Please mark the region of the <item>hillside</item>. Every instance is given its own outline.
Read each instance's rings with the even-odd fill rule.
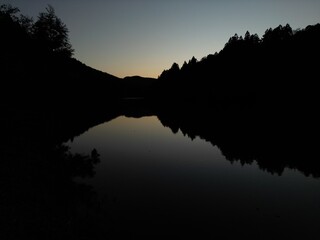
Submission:
[[[309,98],[319,95],[315,92],[317,80],[313,77],[317,75],[318,64],[316,60],[320,53],[320,24],[313,25],[300,30],[293,30],[288,23],[286,26],[279,26],[274,29],[267,29],[261,39],[257,34],[251,34],[247,31],[244,37],[237,34],[230,38],[223,49],[218,53],[208,55],[199,61],[193,57],[189,62],[185,62],[181,68],[178,64],[174,63],[171,68],[163,71],[157,82],[157,89],[158,96],[162,96],[165,91],[166,98],[172,100],[178,98],[200,99],[202,98],[209,99],[214,102],[218,101],[223,102],[232,99],[238,100],[243,99],[251,100],[258,99],[266,103],[276,105],[286,102],[298,102],[310,99],[309,104],[314,100]]]
[[[132,76],[130,77],[126,77],[120,81],[123,85],[123,90],[124,88],[123,95],[126,98],[143,98],[150,95],[154,82],[155,84],[156,79],[152,78],[147,78],[139,76]]]
[[[252,109],[266,115],[282,117],[288,121],[301,118],[312,119],[318,106],[317,79],[313,77],[317,75],[317,58],[320,53],[320,23],[300,30],[293,30],[289,24],[271,29],[267,29],[261,38],[256,34],[245,33],[244,37],[234,34],[219,53],[210,54],[199,61],[193,58],[181,67],[174,63],[170,70],[164,70],[158,79],[146,78],[135,76],[122,79],[92,68],[72,57],[73,50],[69,41],[67,28],[55,14],[54,9],[49,7],[36,22],[22,15],[18,16],[19,9],[2,5],[0,11],[0,29],[1,33],[0,44],[0,64],[2,76],[1,81],[2,86],[1,105],[17,108],[46,110],[53,109],[71,114],[69,110],[100,113],[101,109],[115,109],[122,99],[146,98],[157,106],[162,105],[175,108],[179,108],[190,103],[197,103],[199,108],[205,104],[215,107],[227,108],[231,104],[251,105]],[[56,25],[51,23],[50,19],[55,19]]]
[[[1,33],[0,46],[1,53],[0,58],[2,88],[4,92],[1,96],[1,105],[27,105],[28,107],[41,105],[61,107],[67,103],[69,107],[84,104],[90,105],[95,102],[117,99],[120,95],[120,89],[119,78],[92,68],[82,63],[78,60],[72,57],[73,51],[68,39],[68,31],[66,27],[56,15],[53,8],[48,7],[44,13],[40,13],[37,22],[23,15],[18,15],[19,9],[6,5],[2,5],[0,10],[0,29]]]

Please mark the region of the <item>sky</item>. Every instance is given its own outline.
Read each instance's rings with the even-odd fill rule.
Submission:
[[[68,26],[70,42],[75,50],[74,57],[89,66],[116,76],[121,77],[138,75],[146,77],[158,77],[164,69],[169,69],[174,61],[181,66],[183,62],[195,57],[199,60],[203,57],[220,51],[231,36],[235,34],[244,35],[247,30],[252,34],[256,33],[261,37],[267,28],[272,28],[289,23],[293,29],[304,28],[308,25],[313,25],[320,22],[320,0],[0,0],[0,4],[7,3],[19,8],[24,15],[32,16],[36,20],[39,12],[43,12],[49,3],[56,9],[56,15]]]

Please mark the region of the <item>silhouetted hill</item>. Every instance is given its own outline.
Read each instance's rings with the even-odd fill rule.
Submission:
[[[244,37],[234,34],[220,52],[206,57],[199,61],[194,58],[180,68],[175,62],[169,70],[163,71],[156,84],[155,96],[162,100],[162,110],[158,115],[163,125],[170,127],[173,132],[181,131],[192,139],[197,136],[210,142],[218,147],[230,162],[239,161],[244,164],[256,161],[260,168],[273,173],[282,174],[285,167],[298,169],[306,175],[319,176],[320,168],[316,152],[317,147],[313,139],[318,135],[318,123],[319,119],[317,112],[319,105],[318,82],[316,78],[318,74],[317,57],[320,53],[320,23],[294,32],[288,24],[284,26],[279,26],[274,29],[268,29],[261,39],[255,34],[246,33]]]
[[[49,6],[44,13],[40,13],[37,21],[35,22],[31,19],[22,15],[18,17],[19,9],[8,5],[2,5],[0,13],[0,29],[1,33],[0,48],[1,53],[0,60],[0,64],[2,75],[2,86],[6,93],[1,95],[1,104],[7,106],[34,108],[43,108],[45,105],[47,109],[54,108],[60,110],[74,108],[98,108],[111,102],[115,104],[121,99],[126,98],[142,98],[150,94],[152,85],[155,79],[136,76],[128,77],[121,79],[101,71],[94,69],[71,57],[73,53],[73,49],[68,41],[68,31],[66,27],[56,15],[53,8]],[[58,32],[61,36],[56,38],[50,37]],[[61,24],[55,25],[51,20],[57,21]]]
[[[26,17],[17,15],[17,9],[0,6],[0,33],[1,109],[0,120],[1,136],[0,187],[1,191],[0,206],[1,239],[21,239],[27,237],[46,239],[66,238],[71,239],[105,239],[110,233],[114,219],[109,219],[109,212],[103,212],[103,206],[96,200],[96,194],[90,186],[76,183],[73,177],[93,176],[95,164],[99,161],[99,153],[93,148],[91,155],[71,154],[65,146],[59,144],[80,134],[98,124],[122,115],[132,117],[155,115],[175,133],[180,131],[192,139],[198,136],[218,147],[230,162],[239,161],[244,165],[256,161],[260,168],[269,172],[281,174],[285,167],[297,169],[307,175],[320,176],[320,167],[317,157],[317,130],[318,90],[317,81],[320,32],[320,24],[295,32],[288,26],[267,30],[262,40],[255,35],[246,34],[244,38],[234,35],[220,53],[208,56],[199,62],[194,58],[180,68],[176,63],[157,80],[134,77],[120,79],[87,66],[72,57],[73,50],[68,40],[66,27],[55,15],[50,6],[35,24]],[[47,38],[46,26],[61,34],[62,38]],[[54,18],[57,25],[51,26],[45,21]]]
[[[94,69],[71,57],[73,52],[68,39],[67,28],[55,14],[54,9],[49,6],[44,13],[40,13],[36,22],[23,15],[19,15],[19,9],[8,5],[0,5],[0,53],[1,87],[0,104],[2,108],[2,114],[6,122],[15,122],[17,119],[28,122],[28,119],[33,119],[35,126],[26,123],[25,130],[36,136],[44,131],[51,133],[44,138],[53,143],[58,143],[78,134],[104,120],[111,118],[120,111],[124,103],[121,99],[128,98],[137,98],[145,96],[149,90],[154,79],[135,76],[121,79],[101,71]]]
[[[238,160],[249,163],[256,160],[261,167],[279,173],[287,166],[299,169],[307,174],[317,175],[318,170],[314,171],[310,168],[305,168],[302,162],[296,156],[303,158],[303,153],[310,154],[314,148],[310,135],[316,135],[318,102],[319,95],[317,91],[317,58],[320,52],[320,23],[294,32],[289,25],[267,30],[261,39],[255,34],[246,33],[244,37],[235,34],[220,52],[206,57],[199,61],[194,58],[180,68],[176,63],[169,70],[165,70],[157,80],[136,76],[120,79],[111,75],[94,69],[71,57],[73,49],[65,42],[57,49],[50,47],[50,42],[42,40],[30,28],[36,28],[37,23],[28,24],[27,19],[15,17],[15,9],[1,8],[0,27],[1,32],[0,45],[0,63],[2,75],[1,81],[3,92],[1,96],[1,106],[5,106],[3,113],[4,119],[36,119],[37,128],[32,128],[34,133],[52,127],[51,137],[54,143],[75,136],[96,124],[124,113],[128,116],[142,116],[152,114],[157,114],[165,126],[169,126],[174,133],[180,130],[192,138],[198,136],[218,146],[230,161]],[[147,97],[149,103],[140,107],[127,99],[140,99]],[[272,168],[271,156],[277,156],[278,171]],[[288,153],[296,143],[301,150],[293,155]],[[269,150],[269,142],[274,146]]]
[[[123,85],[124,93],[123,91],[123,96],[126,98],[142,98],[148,96],[150,93],[154,83],[156,79],[152,78],[147,78],[139,76],[132,76],[128,77],[125,77],[121,82]]]
[[[164,98],[171,100],[182,98],[187,99],[204,99],[216,102],[238,101],[240,99],[248,101],[254,101],[259,99],[259,102],[273,107],[281,105],[286,107],[303,103],[307,104],[314,103],[315,99],[318,95],[315,90],[317,87],[313,76],[317,76],[317,63],[315,60],[320,52],[319,38],[320,40],[320,24],[313,25],[300,30],[292,30],[288,24],[285,26],[279,26],[274,29],[267,29],[265,33],[261,38],[256,34],[251,35],[248,31],[243,37],[236,34],[228,40],[225,46],[219,53],[211,54],[199,61],[193,57],[188,63],[186,61],[181,68],[175,62],[170,69],[163,71],[156,84],[155,94],[160,98]]]
[[[46,12],[39,14],[38,20],[34,22],[30,19],[22,15],[18,16],[19,10],[8,5],[2,5],[0,13],[0,29],[1,33],[0,48],[1,53],[0,60],[2,89],[6,91],[1,96],[1,104],[6,105],[25,105],[34,107],[38,105],[49,107],[54,106],[58,108],[65,107],[69,108],[79,106],[83,104],[90,105],[119,98],[120,94],[120,85],[118,82],[119,78],[92,68],[71,57],[73,50],[70,43],[68,41],[67,28],[55,14],[53,7],[48,7]]]

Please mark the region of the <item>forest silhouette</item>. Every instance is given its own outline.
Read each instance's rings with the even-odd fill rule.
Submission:
[[[257,34],[251,34],[247,31],[243,37],[236,34],[228,40],[225,46],[219,53],[211,54],[198,61],[194,57],[186,63],[186,61],[180,69],[177,63],[173,63],[172,67],[168,70],[164,70],[159,78],[159,85],[161,89],[159,95],[165,92],[173,98],[205,98],[214,101],[223,101],[227,99],[246,99],[259,100],[276,105],[280,103],[294,101],[292,104],[305,101],[305,97],[315,97],[316,92],[314,92],[315,82],[313,77],[317,70],[317,63],[315,60],[319,53],[320,24],[309,26],[301,30],[293,30],[288,23],[286,26],[280,25],[274,29],[267,29],[261,39]]]
[[[67,27],[56,14],[53,7],[47,6],[46,11],[39,14],[37,21],[23,15],[19,15],[19,9],[8,5],[2,5],[0,10],[1,24],[1,61],[3,80],[7,95],[3,96],[3,102],[10,104],[14,102],[21,104],[26,101],[34,100],[34,105],[39,102],[63,106],[63,102],[68,101],[75,106],[83,104],[94,105],[128,97],[132,98],[139,97],[147,98],[161,102],[173,102],[188,99],[195,101],[201,101],[227,103],[234,101],[250,101],[278,108],[282,107],[289,108],[298,105],[303,108],[312,106],[316,100],[317,94],[315,86],[316,82],[313,77],[317,72],[317,57],[319,52],[320,24],[308,26],[304,29],[292,30],[289,24],[267,29],[261,38],[256,34],[251,34],[247,31],[243,37],[236,34],[230,38],[223,49],[218,53],[210,54],[199,61],[193,57],[180,68],[175,62],[169,70],[164,70],[158,79],[146,79],[138,76],[122,79],[116,77],[88,67],[72,57],[74,51],[69,41]]]
[[[320,177],[320,165],[316,155],[317,146],[313,139],[317,136],[319,92],[317,83],[320,34],[320,24],[310,25],[303,29],[293,30],[289,24],[266,30],[262,37],[246,32],[244,36],[233,35],[220,52],[208,55],[199,61],[193,58],[181,66],[175,63],[155,80],[136,76],[122,79],[92,68],[72,57],[74,50],[69,40],[67,27],[55,13],[54,8],[49,5],[35,20],[20,13],[19,9],[10,5],[0,5],[0,60],[2,93],[0,99],[1,112],[0,123],[1,133],[1,179],[0,222],[7,232],[6,239],[18,239],[26,236],[59,238],[63,236],[73,239],[98,239],[110,234],[100,223],[107,221],[91,187],[73,182],[74,177],[88,177],[94,175],[94,167],[99,161],[99,148],[86,155],[73,154],[62,143],[79,135],[91,127],[119,116],[139,117],[153,115],[157,116],[163,125],[169,127],[175,134],[179,131],[192,139],[199,137],[218,147],[229,162],[239,161],[243,164],[251,164],[255,161],[262,170],[281,175],[286,167],[299,170],[307,176]]]

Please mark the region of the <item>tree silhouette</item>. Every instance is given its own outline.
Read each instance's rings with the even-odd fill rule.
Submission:
[[[17,19],[19,18],[15,15],[21,11],[16,7],[12,7],[12,5],[8,4],[3,4],[1,5],[0,6],[0,16],[1,18],[8,17],[15,21],[19,20]]]
[[[170,70],[171,74],[176,75],[178,74],[180,69],[178,64],[177,63],[173,63],[173,64]]]
[[[61,20],[61,19],[56,16],[55,11],[53,7],[49,5],[46,9],[46,12],[39,13],[38,20],[34,23],[34,35],[37,40],[43,45],[47,47],[49,51],[55,53],[70,57],[71,57],[74,51],[71,46],[68,36],[68,30],[65,24]]]
[[[32,36],[33,32],[33,28],[34,22],[32,17],[29,17],[21,14],[18,20],[19,23],[21,27],[24,31],[25,32],[30,36]]]
[[[244,39],[245,41],[249,41],[250,40],[250,36],[251,36],[249,31],[246,31]]]
[[[270,28],[266,30],[264,35],[263,38],[264,43],[274,43],[290,39],[293,35],[293,31],[289,24],[285,24],[287,25],[283,27],[284,26],[280,25],[274,29]]]

